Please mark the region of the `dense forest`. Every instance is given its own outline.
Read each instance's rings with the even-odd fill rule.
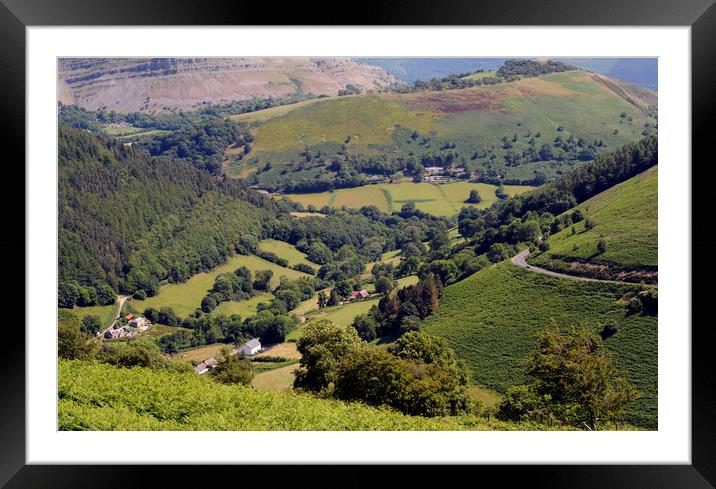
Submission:
[[[198,272],[212,268],[238,250],[241,242],[263,234],[262,218],[277,212],[273,201],[249,189],[240,182],[214,179],[210,174],[184,162],[162,157],[151,157],[147,152],[61,125],[59,131],[59,282],[72,282],[99,288],[107,284],[114,290],[131,292],[143,288],[149,296],[156,293],[161,280],[183,281]]]

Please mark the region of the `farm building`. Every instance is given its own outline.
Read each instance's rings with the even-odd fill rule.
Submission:
[[[351,296],[346,299],[346,300],[351,301],[363,300],[364,299],[368,297],[369,297],[369,293],[364,289],[363,289],[359,291],[352,291]]]
[[[126,315],[125,318],[128,321],[132,321],[130,320],[134,319],[134,315],[131,313],[130,313]]]
[[[139,330],[140,331],[146,331],[149,327],[151,324],[147,318],[143,317],[139,317],[132,319],[129,323],[130,326]]]
[[[442,176],[425,176],[424,179],[425,182],[429,182],[433,183],[440,182],[445,182],[449,180],[446,177]]]
[[[212,357],[205,360],[194,367],[195,372],[201,375],[207,372],[213,368],[217,364],[216,358]]]
[[[137,336],[139,334],[135,332],[134,333],[133,328],[127,327],[123,327],[121,328],[113,329],[105,331],[104,336],[105,339],[115,339],[129,337]]]
[[[261,344],[258,338],[254,338],[245,343],[244,345],[239,348],[238,352],[240,355],[247,356],[253,355],[261,350]]]

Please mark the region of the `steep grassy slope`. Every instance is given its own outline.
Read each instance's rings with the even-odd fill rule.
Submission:
[[[426,331],[446,338],[472,369],[474,382],[503,392],[510,386],[523,383],[527,380],[524,360],[534,344],[534,333],[538,330],[550,326],[553,320],[559,328],[586,327],[598,333],[608,319],[616,320],[620,330],[605,342],[607,349],[613,353],[619,366],[640,391],[642,397],[631,404],[626,413],[627,420],[633,424],[653,428],[657,427],[657,318],[634,315],[627,316],[625,307],[620,301],[624,294],[635,289],[633,285],[611,284],[565,280],[530,272],[513,265],[508,261],[480,271],[463,281],[447,287],[439,309],[424,322]]]
[[[305,395],[260,392],[249,387],[220,385],[194,373],[180,374],[138,368],[124,369],[107,365],[60,360],[58,384],[58,429],[62,431],[75,430],[300,430],[472,430],[549,429],[541,425],[507,423],[470,417],[434,419],[407,416],[390,411],[336,401],[319,399]]]
[[[249,171],[256,171],[254,182],[268,187],[286,184],[289,177],[311,180],[330,172],[315,160],[302,161],[305,147],[315,154],[336,155],[343,144],[348,155],[382,155],[388,159],[405,158],[412,153],[420,160],[423,155],[444,153],[446,147],[456,155],[455,163],[464,162],[468,169],[512,180],[531,181],[539,172],[552,176],[577,164],[577,159],[563,160],[557,156],[539,161],[518,161],[531,146],[539,150],[543,144],[552,145],[556,137],[582,139],[588,144],[602,140],[601,150],[639,139],[643,132],[653,133],[656,120],[644,110],[656,102],[656,94],[643,88],[595,74],[577,70],[492,85],[454,90],[344,97],[308,104],[284,107],[265,116],[260,111],[251,115],[256,139],[251,155],[233,167],[233,173],[247,175]],[[517,164],[504,158],[516,155]],[[415,130],[420,135],[412,138]]]
[[[629,267],[656,267],[658,263],[658,167],[654,167],[597,195],[577,206],[586,216],[591,218],[596,222],[596,226],[587,230],[583,221],[575,225],[576,235],[569,227],[550,237],[548,241],[551,249],[529,261],[535,264],[563,268],[573,259],[595,263],[603,263]],[[600,239],[604,239],[607,250],[603,253],[597,252],[597,244]]]

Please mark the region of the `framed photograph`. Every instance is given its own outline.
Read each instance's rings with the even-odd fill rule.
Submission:
[[[514,470],[531,485],[558,487],[713,487],[716,480],[714,390],[709,358],[714,333],[697,315],[711,287],[694,281],[691,268],[708,280],[714,242],[699,232],[710,219],[707,153],[713,100],[716,9],[709,1],[605,3],[509,2],[498,7],[460,3],[365,9],[341,27],[319,18],[298,18],[257,5],[198,5],[187,2],[55,3],[4,0],[0,17],[6,75],[2,80],[5,141],[17,156],[6,164],[10,189],[25,181],[24,242],[15,229],[4,238],[14,276],[25,275],[25,328],[7,327],[2,421],[4,457],[0,482],[10,487],[134,486],[152,473],[174,484],[219,464],[231,479],[249,464],[344,464],[356,485],[382,474],[368,465],[455,465],[500,475]],[[273,473],[290,481],[295,467]],[[252,20],[268,18],[277,25],[251,25]]]

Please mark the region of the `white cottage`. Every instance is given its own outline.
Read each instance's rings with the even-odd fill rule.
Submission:
[[[239,348],[238,353],[244,356],[250,356],[256,353],[261,350],[261,344],[258,338],[254,338],[247,342]]]

